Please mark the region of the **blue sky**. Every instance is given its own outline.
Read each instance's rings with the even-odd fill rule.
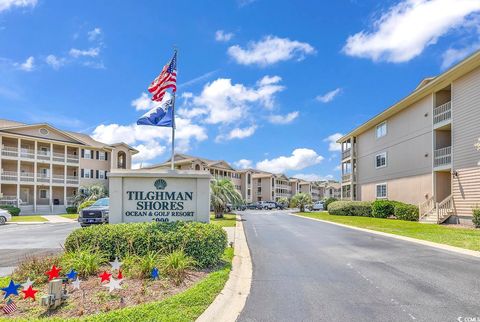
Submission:
[[[410,93],[424,77],[437,75],[480,47],[480,0],[421,0],[371,1],[367,0],[311,1],[224,0],[220,1],[119,1],[115,3],[104,1],[17,0],[0,0],[0,117],[29,123],[46,122],[63,129],[85,132],[104,142],[124,141],[142,151],[134,160],[137,165],[161,162],[169,157],[169,129],[134,126],[135,120],[152,107],[145,90],[172,55],[172,46],[178,46],[177,139],[179,151],[214,159],[223,159],[240,167],[253,167],[312,179],[338,177],[339,152],[334,140]]]

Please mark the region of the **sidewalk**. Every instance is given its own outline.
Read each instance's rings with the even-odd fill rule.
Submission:
[[[40,216],[48,220],[49,223],[67,223],[76,222],[76,220],[71,219],[63,217],[56,215],[46,215],[44,216]]]

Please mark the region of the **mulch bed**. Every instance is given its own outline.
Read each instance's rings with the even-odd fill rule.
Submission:
[[[159,301],[183,291],[189,288],[207,275],[209,271],[189,271],[188,276],[182,284],[177,286],[171,281],[167,279],[156,280],[132,278],[125,277],[121,283],[122,289],[118,290],[113,290],[110,294],[108,288],[104,286],[107,282],[101,283],[99,277],[92,276],[87,279],[81,279],[80,290],[74,290],[71,284],[67,285],[68,297],[67,301],[55,310],[47,311],[44,307],[40,306],[41,297],[47,293],[48,289],[48,284],[40,285],[34,284],[32,288],[40,290],[36,295],[36,302],[29,298],[25,300],[23,298],[22,288],[19,289],[19,297],[11,297],[17,306],[17,310],[13,313],[8,315],[3,315],[2,307],[6,304],[3,300],[0,303],[0,317],[34,318],[55,317],[59,318],[78,317],[100,313],[150,302]],[[18,283],[21,281],[14,281]]]

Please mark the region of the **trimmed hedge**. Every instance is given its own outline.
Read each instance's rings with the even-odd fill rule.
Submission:
[[[337,201],[337,199],[335,198],[329,198],[325,200],[324,203],[324,210],[327,210],[328,209],[328,205],[332,203],[333,202]]]
[[[371,202],[353,201],[336,201],[328,204],[328,210],[329,214],[333,215],[348,216],[357,216],[372,217],[372,207]]]
[[[77,214],[77,207],[66,207],[66,210],[67,214]]]
[[[86,201],[80,204],[80,206],[78,208],[78,212],[79,214],[81,210],[85,208],[89,207],[95,203],[95,201],[93,200],[89,200],[91,201]]]
[[[397,204],[401,204],[400,202],[387,200],[377,200],[372,203],[372,216],[376,218],[387,218],[394,215],[395,211],[395,207]]]
[[[7,205],[2,205],[4,206],[0,206],[0,210],[1,209],[7,210],[12,216],[18,216],[20,214],[21,210],[22,209],[13,206]]]
[[[66,251],[74,251],[80,249],[94,249],[106,254],[113,260],[116,256],[122,258],[128,255],[134,255],[143,256],[152,251],[164,254],[180,249],[184,250],[187,255],[195,259],[198,267],[210,267],[218,263],[227,245],[227,234],[219,225],[190,222],[173,222],[171,223],[136,223],[93,226],[73,231],[67,238],[65,244]]]
[[[477,209],[473,209],[473,216],[472,221],[474,225],[476,228],[480,228],[480,208],[475,208]]]
[[[397,202],[394,209],[394,214],[396,218],[400,220],[411,221],[418,221],[419,219],[419,210],[417,206],[403,203]]]

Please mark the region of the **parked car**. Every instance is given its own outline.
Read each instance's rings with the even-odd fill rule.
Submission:
[[[276,206],[274,208],[278,210],[282,210],[285,209],[285,205],[281,204],[283,203],[274,202],[272,203]]]
[[[259,201],[258,203],[258,207],[257,209],[271,210],[276,208],[277,206],[278,205],[274,202],[270,201]]]
[[[82,209],[80,212],[78,220],[82,227],[85,227],[94,224],[105,224],[109,222],[109,198],[103,198],[98,200],[93,204],[89,207]]]
[[[254,203],[250,203],[246,205],[246,209],[255,210],[255,209],[259,209],[258,206],[258,202],[252,202]]]
[[[7,221],[10,221],[11,219],[11,214],[6,210],[0,209],[0,225],[5,225]]]
[[[324,202],[322,201],[318,201],[316,202],[312,205],[312,206],[311,210],[314,211],[323,211],[324,209]]]

